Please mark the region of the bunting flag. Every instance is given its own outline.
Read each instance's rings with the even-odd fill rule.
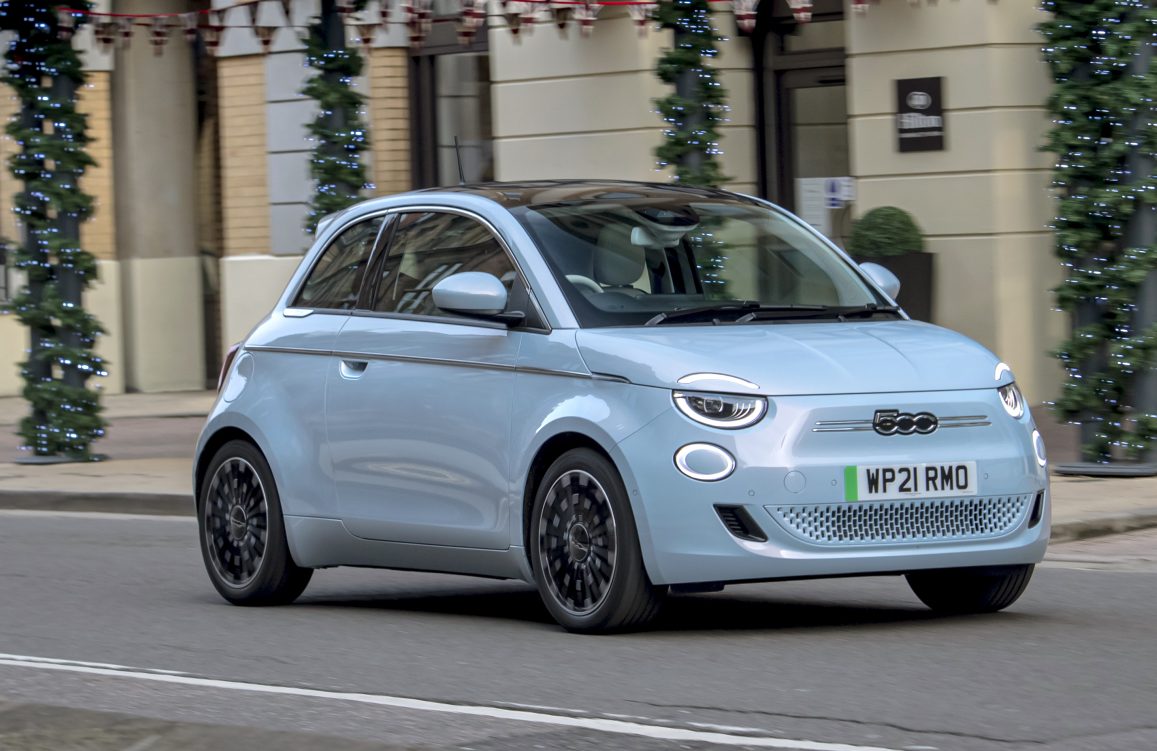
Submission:
[[[118,30],[117,39],[117,45],[119,49],[125,49],[129,48],[132,39],[133,31],[133,19],[126,17],[121,17],[116,20]]]
[[[581,35],[584,37],[590,37],[593,32],[594,24],[598,14],[602,7],[600,3],[587,1],[575,7],[575,17],[578,23]]]
[[[415,48],[420,47],[429,31],[432,24],[432,0],[402,0],[402,8],[409,35],[410,45]]]
[[[161,56],[164,46],[168,40],[170,31],[170,18],[165,16],[157,16],[152,19],[150,26],[150,41],[153,48],[154,56]]]
[[[180,18],[184,36],[186,40],[191,43],[196,41],[198,34],[198,29],[200,21],[200,14],[194,11],[180,14]]]
[[[103,20],[94,23],[94,37],[102,51],[109,52],[117,37],[118,29],[118,23],[114,20]]]
[[[485,20],[486,10],[486,0],[462,0],[462,8],[457,33],[459,43],[463,46],[469,45]]]
[[[758,0],[733,0],[732,5],[738,29],[745,33],[750,33],[755,29],[757,18],[757,6]]]
[[[57,8],[58,28],[58,37],[62,40],[67,40],[71,39],[75,31],[76,23],[76,18],[71,9],[65,8]]]
[[[294,0],[280,0],[286,24],[289,25],[293,25],[293,16],[292,9]]]
[[[280,27],[272,25],[263,25],[253,25],[253,32],[260,42],[262,54],[267,54],[270,52],[275,34]]]
[[[363,48],[369,49],[372,45],[379,25],[376,23],[356,23],[355,28],[358,41]]]
[[[793,16],[797,22],[810,22],[812,17],[813,0],[788,0],[788,3],[793,13]],[[751,28],[755,28],[753,19]]]
[[[573,17],[574,6],[568,2],[551,2],[550,9],[552,19],[559,31],[565,33],[567,26]]]
[[[524,2],[519,4],[522,6],[519,18],[520,26],[525,29],[527,34],[532,33],[538,19],[538,5],[533,2]]]
[[[391,22],[391,15],[390,0],[380,0],[379,7],[379,24],[386,29]]]
[[[209,54],[215,55],[219,47],[225,28],[223,11],[212,11],[204,16],[204,22],[199,29],[202,40]]]
[[[507,23],[507,26],[513,36],[518,38],[521,31],[524,12],[524,3],[516,0],[501,0],[502,13]]]
[[[628,6],[628,11],[635,24],[640,37],[646,36],[648,29],[648,25],[654,14],[657,4],[647,3],[649,4],[635,4]],[[755,0],[750,0],[754,3]],[[746,2],[749,0],[742,0]]]
[[[354,11],[354,0],[336,0],[336,7],[339,13],[346,17]]]
[[[256,27],[257,25],[261,2],[252,2],[245,6],[248,12],[250,21],[250,27]]]

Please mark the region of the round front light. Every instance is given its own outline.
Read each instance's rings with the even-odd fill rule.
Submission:
[[[1014,382],[1005,386],[999,387],[998,391],[1005,410],[1011,417],[1018,419],[1024,415],[1025,411],[1023,396]]]
[[[722,448],[711,444],[695,443],[683,446],[674,454],[674,462],[679,471],[688,477],[699,481],[712,482],[727,478],[735,471],[736,463],[732,455]]]
[[[750,426],[758,422],[767,413],[767,402],[764,397],[735,395],[731,394],[675,391],[673,395],[673,402],[682,413],[700,424],[725,429],[736,429]]]
[[[1038,430],[1034,430],[1032,434],[1032,440],[1037,462],[1041,467],[1045,467],[1047,463],[1047,458],[1045,445],[1042,437]]]

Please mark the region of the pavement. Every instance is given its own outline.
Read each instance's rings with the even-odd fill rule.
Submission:
[[[0,398],[0,508],[189,515],[192,511],[191,467],[196,438],[216,396],[211,391],[196,391],[159,394],[130,394],[105,396],[104,402],[109,434],[95,448],[109,458],[104,462],[55,465],[22,465],[11,462],[20,454],[15,425],[27,409],[20,398]],[[1096,478],[1053,475],[1053,541],[1072,540],[1157,526],[1157,478]],[[1043,407],[1033,411],[1041,425],[1053,460],[1074,459],[1073,432],[1050,421]]]
[[[815,751],[1139,751],[1157,748],[1154,697],[1157,693],[1157,598],[1157,529],[1054,545],[1021,599],[1002,614],[941,617],[922,607],[900,576],[738,585],[719,593],[673,596],[652,630],[608,637],[569,635],[552,622],[532,586],[444,575],[342,568],[318,571],[302,597],[290,607],[229,607],[213,590],[202,566],[193,518],[0,510],[0,748],[21,751],[222,751],[226,749],[496,751],[657,751],[767,748]]]

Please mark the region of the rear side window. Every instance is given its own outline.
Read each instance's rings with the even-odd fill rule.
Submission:
[[[357,223],[344,230],[327,246],[307,277],[293,304],[294,307],[348,310],[355,308],[362,278],[371,256],[384,216],[378,216]]]
[[[449,316],[434,306],[431,290],[441,280],[457,272],[476,271],[491,273],[503,283],[509,295],[517,277],[514,265],[502,246],[485,225],[471,218],[451,213],[430,212],[405,214],[394,234],[372,305],[373,311],[433,316]]]

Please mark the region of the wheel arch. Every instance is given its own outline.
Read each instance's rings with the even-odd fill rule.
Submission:
[[[250,444],[268,461],[268,457],[258,442],[252,435],[241,428],[231,425],[227,425],[218,429],[206,438],[197,457],[194,472],[194,495],[195,505],[200,503],[202,486],[205,478],[205,474],[212,459],[221,447],[233,440],[241,440]]]

